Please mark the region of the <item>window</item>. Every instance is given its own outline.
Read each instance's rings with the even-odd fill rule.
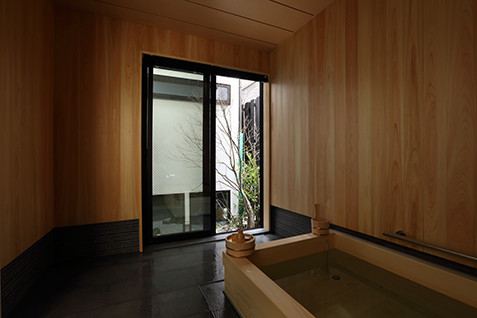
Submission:
[[[143,214],[145,242],[150,243],[162,241],[210,235],[235,230],[238,225],[247,228],[262,226],[261,130],[262,94],[262,82],[267,81],[265,76],[144,54],[143,64]]]

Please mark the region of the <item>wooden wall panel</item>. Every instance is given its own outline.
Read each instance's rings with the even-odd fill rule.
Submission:
[[[358,7],[357,29],[359,42],[357,67],[358,71],[358,129],[359,127],[358,137],[358,230],[367,233],[374,233],[372,202],[372,186],[371,181],[372,167],[371,152],[372,146],[371,117],[372,112],[371,105],[371,39],[368,35],[371,31],[371,19],[372,13],[370,9],[373,0],[360,0]]]
[[[50,0],[34,1],[18,0],[20,1],[0,1],[0,96],[2,96],[0,122],[0,264],[2,268],[24,251],[53,228],[53,68],[53,6]]]
[[[404,96],[403,92],[404,84],[404,72],[403,68],[404,62],[404,38],[405,30],[404,19],[405,1],[396,0],[384,3],[386,10],[382,20],[373,27],[378,28],[386,27],[381,35],[386,47],[384,52],[385,61],[381,66],[385,72],[385,80],[379,90],[384,90],[385,95],[381,95],[384,99],[382,104],[385,112],[378,115],[375,120],[384,124],[382,139],[375,144],[374,148],[384,151],[383,156],[389,156],[383,161],[384,167],[382,173],[377,173],[384,177],[377,186],[385,191],[379,195],[384,204],[376,212],[381,222],[376,224],[376,231],[394,231],[392,227],[403,228],[404,224],[404,182],[402,174],[403,170],[403,128]]]
[[[351,0],[346,3],[346,14],[345,18],[346,28],[346,33],[344,37],[346,48],[345,54],[346,62],[345,68],[346,70],[345,78],[346,82],[346,99],[345,103],[346,111],[345,127],[346,131],[345,153],[346,161],[345,173],[346,181],[346,212],[345,219],[349,226],[354,228],[358,228],[359,221],[358,214],[358,200],[359,196],[358,179],[358,88],[358,30],[357,26],[358,16],[358,0]]]
[[[310,88],[308,90],[309,116],[310,140],[309,145],[310,149],[309,156],[316,160],[310,160],[309,165],[309,179],[308,189],[312,194],[311,200],[307,209],[308,215],[314,215],[314,213],[324,214],[324,206],[318,206],[314,212],[313,210],[315,202],[326,202],[326,180],[322,177],[326,168],[326,158],[325,153],[320,149],[323,149],[327,131],[325,117],[318,115],[324,113],[324,86],[324,53],[325,25],[324,12],[321,12],[318,19],[312,20],[311,47],[309,59],[315,62],[309,65],[308,83]],[[271,160],[272,165],[280,166],[280,161]]]
[[[421,134],[421,155],[422,161],[428,164],[421,166],[423,197],[423,240],[433,242],[440,246],[444,246],[447,238],[441,233],[446,233],[446,203],[447,191],[446,187],[447,167],[446,152],[442,150],[446,149],[446,108],[447,92],[446,42],[439,39],[447,32],[446,0],[425,0],[422,5],[428,9],[423,12],[423,34],[425,34],[423,46],[424,59],[423,64],[423,104],[420,119],[420,126],[427,134]]]
[[[472,1],[459,1],[451,1],[447,6],[446,11],[448,15],[446,38],[447,59],[446,64],[448,68],[447,97],[446,109],[447,117],[446,133],[447,133],[446,145],[447,167],[447,229],[446,234],[447,246],[465,253],[472,253],[475,245],[474,236],[474,220],[477,216],[476,196],[477,190],[474,186],[473,177],[477,162],[475,143],[477,125],[474,114],[476,105],[475,92],[477,85],[473,70],[477,66],[474,61],[473,46],[474,37],[473,32],[473,6]]]
[[[83,12],[57,6],[55,13],[56,34],[55,43],[55,109],[54,113],[55,133],[55,208],[56,226],[64,226],[116,221],[139,218],[141,213],[141,60],[143,52],[262,73],[269,73],[269,53],[229,44]]]
[[[382,231],[404,230],[409,237],[468,254],[477,255],[477,66],[477,6],[473,0],[404,0],[337,0],[304,28],[272,53],[272,159],[272,205],[312,216],[315,204],[320,205],[320,213],[338,225],[382,238]],[[307,153],[295,154],[296,145],[308,142],[308,171],[297,167],[297,159]],[[302,122],[286,120],[298,114],[309,114]],[[300,176],[291,184],[286,175]],[[295,189],[308,189],[314,193],[310,195]],[[459,261],[477,267],[476,262]],[[298,66],[305,71],[293,73]],[[303,104],[301,94],[309,97]],[[311,35],[312,43],[304,43]]]
[[[475,1],[473,2],[474,8],[473,20],[474,26],[473,37],[474,49],[474,80],[477,81],[477,2]],[[474,212],[474,254],[477,255],[477,216]],[[477,129],[475,129],[473,138],[474,142],[474,155],[477,156]],[[474,193],[477,192],[477,168],[474,168]],[[473,116],[474,123],[477,123],[477,106],[474,104],[474,118]],[[474,102],[477,103],[477,87],[474,86]],[[477,202],[474,201],[474,209],[477,209]],[[474,156],[475,161],[477,158]],[[474,195],[474,199],[475,201],[475,197]]]
[[[324,82],[325,88],[324,101],[325,105],[332,105],[335,107],[327,107],[323,115],[327,123],[327,128],[326,141],[329,146],[325,152],[326,164],[325,174],[326,198],[326,202],[323,213],[335,212],[338,219],[343,213],[343,206],[339,204],[345,199],[336,201],[336,196],[337,190],[340,195],[346,195],[342,191],[343,182],[341,173],[343,165],[343,161],[338,160],[343,156],[338,156],[343,149],[339,143],[343,140],[343,133],[336,134],[337,128],[341,133],[343,128],[339,124],[341,114],[342,98],[341,90],[343,89],[344,80],[343,75],[343,46],[340,47],[342,26],[341,22],[342,7],[338,2],[334,2],[325,12],[324,63]]]
[[[423,102],[422,76],[422,67],[423,59],[422,52],[423,48],[422,27],[422,1],[411,1],[403,1],[404,8],[403,27],[404,44],[403,61],[403,77],[405,85],[403,85],[403,112],[402,116],[403,132],[403,168],[404,198],[404,210],[403,221],[408,235],[422,241],[422,225],[423,214],[419,211],[423,211],[422,202],[422,178],[421,174],[423,162],[421,153],[420,136],[422,134],[426,136],[427,132],[421,128],[419,119],[421,115],[421,106]]]
[[[271,182],[277,184],[276,191],[274,191],[272,200],[289,209],[300,210],[306,209],[311,199],[311,194],[306,188],[308,177],[308,162],[309,158],[308,139],[308,110],[305,106],[307,102],[308,83],[306,78],[307,70],[307,65],[302,62],[309,59],[303,55],[308,53],[312,35],[308,32],[302,32],[298,45],[284,45],[281,55],[285,56],[290,55],[297,56],[297,59],[281,64],[281,56],[276,57],[271,61],[281,65],[276,75],[284,85],[294,88],[289,90],[274,90],[277,94],[271,94],[271,115],[272,119],[271,130],[271,139],[275,140],[277,147],[272,148],[271,157],[280,157],[294,169],[289,170],[283,170],[278,166],[271,163]],[[284,101],[293,108],[291,112],[284,108],[276,107]],[[308,25],[305,29],[310,30]],[[278,145],[284,144],[283,148]],[[302,200],[293,199],[298,197]]]
[[[371,58],[370,69],[371,83],[370,98],[371,116],[370,120],[371,128],[371,146],[371,183],[372,199],[371,203],[372,219],[368,220],[374,233],[380,230],[382,224],[381,222],[387,218],[380,212],[387,208],[388,201],[383,199],[388,188],[387,172],[388,166],[388,154],[385,150],[387,133],[386,128],[387,121],[385,120],[387,111],[385,94],[387,88],[386,84],[392,84],[386,82],[386,28],[383,27],[386,17],[386,3],[378,0],[373,0],[371,4],[371,33],[367,35],[371,38]]]

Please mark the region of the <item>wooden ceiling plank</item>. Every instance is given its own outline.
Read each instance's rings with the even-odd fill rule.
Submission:
[[[173,1],[167,0],[145,0],[141,1],[131,0],[102,0],[101,2],[109,4],[156,15],[202,27],[208,28],[214,30],[220,30],[225,32],[275,44],[279,44],[291,36],[293,32],[288,31],[271,26],[234,15],[212,9],[206,7],[182,0]]]
[[[298,30],[312,18],[313,18],[313,14],[308,14],[268,0],[194,0],[187,0],[187,1],[205,6],[233,14],[253,20],[261,22],[294,32]]]
[[[163,17],[135,10],[128,9],[93,0],[54,0],[57,4],[114,18],[152,26],[167,30],[175,31],[196,36],[248,47],[268,52],[276,48],[277,45],[267,42],[232,34],[225,32],[197,26]]]
[[[268,0],[275,3],[280,4],[289,8],[294,8],[297,10],[311,14],[315,16],[322,11],[331,4],[334,0]]]

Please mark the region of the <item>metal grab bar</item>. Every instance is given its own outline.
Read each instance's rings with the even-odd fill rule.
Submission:
[[[477,261],[477,257],[472,256],[464,254],[454,251],[439,247],[431,245],[427,243],[423,242],[410,238],[407,237],[401,234],[395,234],[387,232],[383,232],[382,235],[394,238],[407,242],[425,247],[435,250],[450,254],[474,261]]]

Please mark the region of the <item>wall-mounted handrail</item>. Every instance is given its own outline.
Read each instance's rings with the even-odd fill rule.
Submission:
[[[401,234],[395,234],[387,232],[386,232],[381,233],[385,236],[391,237],[397,239],[410,243],[425,247],[442,252],[453,255],[470,260],[475,261],[477,261],[477,257],[472,256],[443,248],[439,247],[420,241],[410,238],[407,237]]]

